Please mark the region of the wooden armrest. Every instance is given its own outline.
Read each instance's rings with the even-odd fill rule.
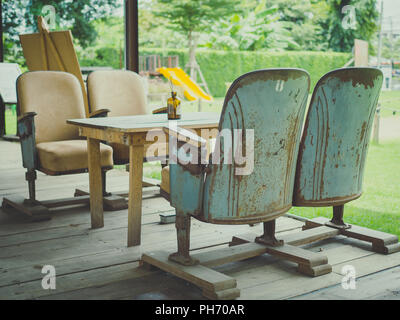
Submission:
[[[4,104],[7,105],[16,105],[17,103],[17,101],[14,101],[10,100],[8,101],[4,101]]]
[[[20,138],[21,140],[26,139],[30,137],[34,137],[35,133],[34,118],[37,114],[36,112],[27,112],[22,115],[18,116],[17,121],[17,134]]]
[[[158,108],[152,111],[152,114],[163,114],[167,113],[168,110],[167,107],[162,107]]]
[[[106,117],[109,115],[107,114],[111,111],[108,109],[103,108],[105,109],[100,109],[95,111],[91,113],[90,112],[89,118],[93,118]]]
[[[163,131],[167,134],[171,136],[175,137],[180,141],[182,141],[190,144],[196,147],[205,147],[206,145],[206,140],[196,134],[195,134],[188,130],[178,127],[175,130],[171,128],[167,127],[163,127]]]
[[[18,116],[17,121],[18,122],[19,122],[23,121],[27,119],[31,119],[38,114],[35,112],[27,112],[22,115]]]
[[[197,148],[198,148],[198,155],[197,163],[189,163],[191,162],[185,164],[178,160],[177,159],[178,164],[190,172],[195,175],[201,174],[209,171],[208,163],[199,163],[204,161],[204,157],[207,151],[206,148],[206,140],[196,134],[192,133],[192,132],[182,128],[178,127],[176,129],[165,127],[164,126],[163,131],[169,135],[169,136],[176,137],[179,142],[187,143]],[[170,160],[172,160],[172,156],[170,154]]]
[[[35,133],[35,123],[34,118],[37,114],[34,112],[28,112],[18,117],[17,122],[17,134],[20,138],[21,149],[22,153],[23,166],[29,170],[36,169],[38,168],[37,152],[36,148]]]

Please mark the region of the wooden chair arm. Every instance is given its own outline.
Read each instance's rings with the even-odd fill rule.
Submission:
[[[96,118],[107,117],[109,112],[110,112],[110,109],[109,109],[103,108],[105,109],[100,109],[95,111],[91,113],[90,112],[89,118]]]
[[[38,114],[34,112],[27,112],[22,115],[18,116],[17,121],[17,134],[20,138],[22,140],[26,139],[32,136],[34,137],[35,135],[34,117]]]
[[[35,127],[34,118],[37,114],[34,112],[28,112],[18,117],[17,124],[17,133],[20,138],[21,150],[22,152],[23,166],[29,170],[37,169],[38,165],[36,145],[35,136]]]
[[[206,140],[196,134],[195,134],[188,130],[178,127],[175,129],[168,127],[163,127],[163,131],[170,136],[171,136],[178,139],[178,141],[185,142],[197,147],[201,148],[206,147]]]
[[[167,107],[161,107],[159,108],[158,108],[152,111],[152,114],[166,114],[168,111]]]
[[[18,122],[24,121],[27,120],[32,121],[33,117],[34,117],[38,114],[35,112],[27,112],[22,115],[18,116],[17,121]]]
[[[181,148],[184,144],[188,144],[194,146],[197,150],[197,162],[193,163],[184,161],[179,157],[179,153],[177,151],[176,158],[178,159],[175,159],[178,164],[193,175],[200,175],[204,172],[208,172],[208,163],[204,163],[205,159],[204,155],[208,154],[207,153],[206,144],[206,140],[195,134],[185,129],[178,127],[175,129],[167,127],[163,127],[163,131],[170,136],[177,139],[177,149]],[[174,160],[170,153],[170,161]]]

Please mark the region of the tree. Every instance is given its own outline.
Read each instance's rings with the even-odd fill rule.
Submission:
[[[209,40],[206,46],[218,49],[229,50],[233,49],[253,51],[267,49],[286,49],[290,46],[295,47],[299,46],[294,42],[286,23],[280,20],[277,7],[269,8],[265,7],[266,0],[263,0],[250,10],[248,6],[241,14],[234,14],[229,20],[221,19],[214,30],[209,37]]]
[[[322,29],[320,23],[322,21],[327,17],[326,12],[328,11],[329,7],[325,1],[317,0],[298,0],[294,1],[290,0],[269,0],[267,3],[267,7],[276,7],[280,18],[279,21],[284,22],[296,46],[289,44],[287,50],[326,50],[327,48],[326,42],[321,36]]]
[[[388,37],[383,36],[382,43],[382,51],[381,53],[383,58],[391,60],[399,61],[400,59],[400,38],[398,39],[392,39],[392,40]],[[375,39],[375,42],[378,42],[378,39]]]
[[[346,52],[350,52],[352,49],[356,38],[370,42],[374,34],[377,30],[377,26],[379,14],[376,7],[376,0],[329,0],[328,2],[330,7],[329,11],[329,15],[326,21],[322,23],[323,31],[324,29],[323,35],[327,40],[330,48],[335,51]],[[353,6],[355,15],[355,23],[354,28],[346,27],[344,24],[346,17],[344,6]]]
[[[187,67],[190,69],[190,75],[192,79],[196,79],[196,70],[197,64],[195,56],[196,49],[198,45],[199,33],[212,30],[215,22],[223,17],[228,16],[235,12],[238,0],[203,0],[199,1],[187,0],[157,0],[155,8],[155,15],[164,18],[168,21],[167,27],[184,34],[187,38],[189,51],[189,63]]]
[[[180,32],[176,32],[166,27],[168,20],[159,16],[155,16],[154,12],[158,4],[155,0],[142,0],[138,2],[139,10],[138,17],[139,15],[139,46],[144,47],[167,48],[179,48],[186,47],[186,38],[184,34]]]
[[[124,65],[124,27],[124,18],[122,17],[111,16],[104,19],[99,19],[91,23],[98,34],[94,43],[89,46],[91,47],[82,48],[79,44],[75,44],[75,49],[81,66],[105,66],[112,67],[115,69],[122,69]]]
[[[23,23],[24,9],[28,0],[15,0],[13,1],[2,1],[2,9],[3,29],[3,33],[4,57],[6,61],[14,62],[22,64],[23,60],[22,52],[20,48],[16,45],[19,41],[18,34],[22,31],[20,26],[24,24]]]
[[[85,48],[92,44],[95,40],[97,36],[97,32],[94,26],[91,22],[98,19],[101,19],[111,14],[116,8],[120,7],[121,2],[113,0],[81,0],[77,1],[55,0],[50,1],[46,0],[29,0],[26,9],[25,18],[27,27],[33,30],[37,30],[37,17],[42,14],[42,10],[44,6],[50,4],[55,8],[57,27],[59,29],[71,28],[71,31],[75,39],[77,39],[82,47]]]
[[[51,2],[47,0],[7,0],[2,2],[4,45],[5,60],[15,62],[23,66],[25,63],[19,41],[19,34],[37,31],[37,16],[41,15],[44,6],[50,4],[55,8],[57,23],[56,29],[65,29],[70,28],[75,39],[79,45],[85,48],[94,43],[97,36],[94,20],[103,20],[112,13],[121,5],[121,1],[109,0],[81,0],[77,1],[59,0],[52,0]]]

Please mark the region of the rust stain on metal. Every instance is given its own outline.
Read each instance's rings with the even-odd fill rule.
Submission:
[[[292,201],[292,184],[300,137],[305,106],[307,100],[309,87],[309,77],[307,73],[301,70],[287,69],[279,71],[271,70],[262,70],[247,74],[250,79],[242,77],[235,81],[229,90],[225,100],[220,120],[219,129],[220,133],[225,129],[254,129],[254,146],[247,145],[246,131],[241,131],[242,135],[232,131],[226,137],[234,143],[233,149],[220,141],[225,138],[221,133],[216,141],[220,152],[220,159],[208,167],[210,172],[206,172],[204,176],[205,190],[207,199],[204,199],[202,214],[196,217],[212,223],[235,224],[253,223],[274,219],[289,209]],[[235,174],[237,170],[249,167],[247,153],[255,149],[255,163],[263,161],[269,165],[254,166],[258,171],[249,175]],[[266,125],[259,126],[258,115],[265,115]],[[286,83],[291,79],[301,78],[301,81]],[[234,160],[227,164],[224,160]],[[239,164],[237,156],[242,158]],[[262,99],[257,98],[259,92]],[[241,139],[242,143],[238,143],[237,139]],[[268,100],[271,95],[271,104]],[[258,100],[263,101],[258,105]]]
[[[253,71],[243,75],[235,80],[228,91],[225,98],[225,102],[229,101],[239,88],[249,85],[255,82],[262,81],[272,81],[281,80],[285,82],[289,80],[295,80],[304,76],[303,72],[299,69],[286,69],[270,69],[267,74],[264,69]],[[251,74],[255,76],[249,77],[247,76]]]
[[[367,123],[368,122],[364,121],[361,128],[360,141],[361,144],[364,140],[367,127]]]
[[[323,76],[316,86],[311,100],[301,141],[296,173],[293,199],[294,205],[323,206],[342,204],[355,199],[361,195],[361,185],[366,154],[369,142],[369,135],[383,77],[381,71],[371,68],[347,68],[333,71]],[[338,173],[348,181],[341,189],[335,181]],[[353,126],[346,128],[350,132],[343,137],[343,128],[349,116]],[[358,118],[352,117],[351,112],[357,112]],[[338,108],[343,109],[345,113],[339,112]],[[374,101],[367,100],[374,96]],[[333,120],[329,121],[329,114]],[[337,101],[342,101],[338,106]]]
[[[346,82],[350,81],[352,82],[352,86],[355,87],[359,85],[364,85],[365,89],[369,88],[373,88],[376,80],[380,75],[379,72],[371,72],[371,69],[365,69],[365,72],[354,72],[353,68],[349,68],[346,70],[347,69],[342,69],[338,72],[333,71],[335,77],[339,79],[341,80],[339,81]]]

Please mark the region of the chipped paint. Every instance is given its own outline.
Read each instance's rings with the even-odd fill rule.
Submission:
[[[316,86],[311,100],[301,141],[296,173],[293,203],[297,206],[311,206],[328,205],[347,202],[359,197],[362,191],[362,184],[366,153],[368,148],[374,113],[376,109],[383,78],[380,70],[372,68],[347,68],[333,71],[324,76]]]
[[[248,175],[237,175],[235,170],[244,166],[234,161],[230,164],[225,163],[225,158],[234,159],[239,149],[230,146],[220,145],[221,156],[218,163],[213,163],[201,172],[191,172],[179,165],[170,165],[171,204],[180,212],[191,215],[202,221],[224,224],[246,224],[272,220],[287,212],[291,207],[296,163],[310,82],[308,73],[299,69],[268,69],[251,72],[240,77],[232,84],[226,96],[220,120],[219,131],[231,129],[231,142],[235,140],[234,129],[240,129],[245,133],[241,146],[243,155],[250,151],[254,151],[254,171]],[[247,146],[246,132],[247,129],[254,130],[254,146]]]

